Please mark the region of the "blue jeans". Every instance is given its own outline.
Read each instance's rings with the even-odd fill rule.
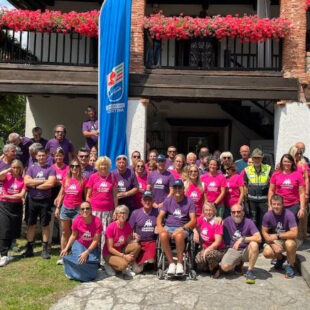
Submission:
[[[154,66],[158,65],[160,57],[161,43],[161,41],[157,40],[153,40],[153,45],[152,47],[149,41],[147,41],[147,45],[146,62],[146,66],[147,68],[151,68],[151,66],[156,65]]]

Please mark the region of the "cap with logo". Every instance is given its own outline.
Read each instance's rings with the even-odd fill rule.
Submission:
[[[166,159],[165,155],[161,154],[159,154],[156,159],[157,162],[161,162],[166,161]]]
[[[174,179],[173,186],[174,187],[184,187],[184,184],[182,180],[180,179],[176,179],[175,181]]]

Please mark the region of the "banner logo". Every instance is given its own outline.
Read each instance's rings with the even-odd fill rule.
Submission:
[[[116,102],[122,99],[124,91],[124,62],[123,62],[113,68],[111,72],[107,75],[107,95],[109,99],[110,102]]]

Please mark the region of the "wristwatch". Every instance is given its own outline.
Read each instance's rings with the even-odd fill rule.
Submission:
[[[276,233],[277,239],[278,240],[280,240],[280,233],[278,232]]]
[[[245,242],[246,237],[244,235],[242,238],[242,242],[245,243],[246,241]]]

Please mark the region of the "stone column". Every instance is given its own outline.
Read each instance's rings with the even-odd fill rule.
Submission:
[[[128,155],[130,156],[133,151],[137,150],[141,152],[141,158],[145,158],[146,136],[147,119],[146,108],[146,104],[144,100],[140,98],[129,98],[127,114],[127,127],[126,131],[127,137],[127,141]]]

